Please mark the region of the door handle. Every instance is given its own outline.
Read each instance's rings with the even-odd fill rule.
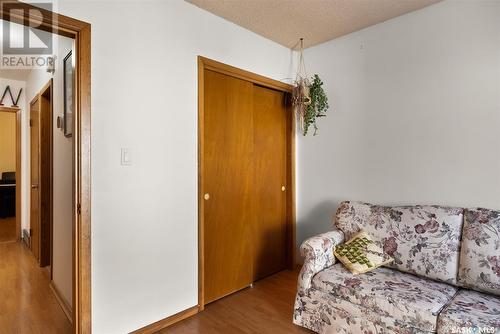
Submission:
[[[210,198],[210,197],[209,193],[205,193],[204,195],[204,199],[207,200],[211,199]]]
[[[281,190],[283,193],[286,189],[287,188],[283,185],[281,188]]]
[[[39,185],[37,184],[32,184],[31,187],[33,189],[38,189]]]

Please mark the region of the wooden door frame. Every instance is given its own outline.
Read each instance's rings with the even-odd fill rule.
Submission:
[[[74,190],[73,201],[73,310],[73,333],[82,334],[91,333],[91,177],[91,24],[52,12],[15,0],[0,0],[0,14],[2,19],[24,25],[31,25],[47,31],[74,39],[76,56],[75,69],[75,99],[74,122],[74,149],[73,164],[75,178],[73,186]],[[23,11],[8,12],[9,5],[14,5]]]
[[[42,120],[40,95],[39,92],[29,101],[29,135],[30,141],[29,150],[30,154],[29,159],[29,164],[30,178],[29,176],[30,194],[29,200],[30,220],[29,222],[30,226],[30,243],[31,251],[35,257],[38,264],[42,267],[42,259],[41,261],[42,253],[42,213],[41,206],[42,199],[41,188],[41,163],[42,155],[41,153],[42,149],[41,134],[43,125],[41,121]],[[32,130],[33,126],[32,109],[34,104],[38,103],[37,112],[37,117],[38,131],[37,135],[38,139],[38,146],[37,150],[38,156],[37,160],[38,178],[38,201],[37,205],[38,209],[38,223],[37,221],[38,231],[37,235],[33,235],[33,213],[32,208],[33,198],[31,190],[33,186],[33,174],[32,176],[33,169],[32,160],[33,146],[31,140],[33,136]],[[33,239],[37,240],[37,249],[38,257],[36,257],[33,247]]]
[[[49,183],[50,185],[48,195],[49,196],[48,201],[50,202],[49,211],[49,234],[50,238],[49,247],[50,279],[52,280],[53,276],[53,203],[53,169],[54,165],[53,158],[53,92],[53,78],[51,78],[42,88],[37,95],[38,95],[39,104],[40,108],[40,116],[43,117],[42,100],[46,95],[47,90],[49,90],[50,107],[49,108],[49,134],[50,132],[49,141],[49,160],[50,164],[49,177]],[[40,142],[40,149],[42,152],[44,143]],[[43,196],[41,193],[40,198],[41,201]]]
[[[38,185],[39,193],[38,200],[39,220],[38,261],[41,267],[50,265],[50,277],[52,281],[53,265],[52,253],[53,235],[53,100],[53,80],[52,77],[32,99],[29,104],[30,118],[31,120],[31,110],[34,103],[38,102],[38,123],[39,127],[38,131],[38,172],[39,178]],[[48,192],[47,194],[45,188],[42,184],[43,176],[42,160],[46,153],[48,153],[49,164],[49,182]],[[42,236],[47,227],[42,224],[45,213],[48,214],[48,234],[50,239],[48,244],[44,244]],[[50,104],[48,115],[44,115],[44,110],[42,106],[42,100],[45,96],[48,89]],[[42,141],[42,133],[45,126],[48,126],[48,133],[50,134],[48,138],[48,143]],[[44,201],[48,201],[49,205],[48,213],[42,210]],[[30,171],[32,170],[31,159],[30,153]],[[48,252],[45,247],[49,247],[48,256],[44,253]],[[30,211],[32,198],[30,196]],[[47,123],[42,121],[47,118]],[[30,185],[32,183],[30,174]],[[30,151],[33,149],[30,145]],[[44,151],[48,149],[48,152]]]
[[[22,187],[21,176],[21,167],[22,148],[21,144],[22,128],[21,124],[22,114],[22,110],[18,107],[12,107],[0,106],[0,112],[14,113],[16,116],[15,134],[16,148],[16,166],[15,170],[16,178],[16,197],[15,201],[16,209],[15,208],[16,214],[16,240],[19,241],[21,240],[21,217],[22,213],[21,206],[21,191]]]
[[[287,94],[291,94],[292,90],[292,86],[288,84],[275,80],[244,70],[200,56],[198,56],[198,310],[201,311],[205,308],[204,289],[204,211],[204,203],[203,194],[205,193],[204,186],[204,102],[204,76],[205,70],[209,70],[247,81],[272,89],[281,91]],[[295,263],[295,144],[296,128],[295,115],[290,105],[288,109],[290,117],[287,117],[287,183],[290,189],[287,193],[286,205],[287,209],[287,219],[286,223],[287,229],[287,256],[286,260],[288,269],[294,269]]]

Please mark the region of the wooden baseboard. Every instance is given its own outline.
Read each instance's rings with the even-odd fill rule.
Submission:
[[[129,334],[149,334],[154,333],[171,325],[175,323],[185,319],[198,313],[199,309],[198,305],[190,308],[168,317],[146,326],[132,332]]]
[[[52,280],[49,285],[63,311],[71,323],[72,323],[72,307],[62,295]]]

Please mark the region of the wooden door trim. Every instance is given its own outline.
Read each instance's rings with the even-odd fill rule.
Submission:
[[[49,130],[50,134],[49,143],[49,153],[50,169],[49,173],[50,177],[49,200],[50,204],[49,209],[50,239],[50,253],[49,257],[50,265],[50,277],[51,283],[53,278],[53,213],[53,171],[54,167],[53,152],[53,115],[53,78],[51,78],[42,88],[39,93],[40,101],[45,95],[48,89],[49,91],[50,106],[49,117]],[[40,110],[42,105],[40,103]]]
[[[75,82],[74,139],[74,172],[73,227],[74,231],[73,244],[73,332],[79,334],[91,333],[91,178],[91,24],[66,16],[58,14],[15,0],[0,0],[0,17],[4,20],[26,25],[39,26],[40,29],[48,31],[74,39],[76,56],[75,69],[76,78]],[[25,10],[9,13],[8,8],[9,4],[13,4]],[[40,13],[48,15],[41,20]]]
[[[265,87],[289,93],[292,91],[292,86],[288,84],[251,72],[229,65],[207,58],[202,56],[198,56],[198,63],[201,63],[204,70],[210,70],[227,75],[241,79],[247,81],[258,84]]]
[[[53,235],[53,89],[53,79],[51,78],[34,97],[30,103],[30,118],[32,105],[38,101],[38,155],[39,194],[38,197],[39,222],[38,259],[40,266],[45,266],[50,263],[50,278],[52,281],[53,268],[52,253]],[[46,169],[41,166],[46,153],[48,158],[48,164],[47,166],[49,174],[48,189],[43,186],[43,176]],[[42,102],[48,89],[50,103],[48,115],[44,114],[45,110],[43,109]],[[46,223],[48,223],[49,244],[42,243],[42,235],[46,235],[47,226],[43,225],[45,215],[48,215]],[[49,135],[47,139],[49,143],[42,141],[45,126],[49,126],[46,130]],[[48,213],[43,210],[42,203],[48,203]],[[46,253],[46,247],[49,247],[48,254],[48,259]],[[30,159],[30,169],[32,168]],[[48,152],[44,151],[48,148]]]
[[[205,273],[204,262],[204,204],[203,195],[205,192],[203,187],[205,166],[204,165],[204,91],[205,87],[204,82],[204,74],[206,70],[210,70],[260,85],[264,87],[282,91],[288,94],[292,93],[292,86],[288,84],[272,79],[244,70],[204,57],[198,55],[198,310],[201,311],[205,308],[204,287],[204,277]],[[286,206],[287,206],[287,263],[289,269],[293,269],[295,265],[295,135],[295,116],[290,105],[289,109],[287,145],[287,180],[290,190],[287,194]]]
[[[0,112],[4,112],[13,113],[16,115],[16,127],[15,131],[16,135],[16,168],[15,170],[16,176],[16,238],[17,242],[21,240],[21,223],[22,219],[21,200],[21,190],[22,188],[21,173],[22,145],[21,147],[22,129],[21,123],[22,115],[22,110],[18,107],[12,107],[0,106]]]
[[[38,92],[29,103],[29,129],[30,137],[29,150],[30,154],[29,163],[29,185],[30,199],[29,203],[30,217],[30,245],[31,251],[35,257],[38,265],[41,261],[41,223],[41,196],[41,166],[41,127],[42,129],[41,118],[40,96]],[[33,198],[32,190],[33,182],[33,170],[32,166],[33,160],[32,156],[33,150],[33,146],[31,140],[33,138],[32,133],[33,124],[32,113],[33,113],[32,108],[38,102],[37,118],[38,132],[37,136],[38,138],[38,145],[37,152],[38,156],[37,160],[38,180],[38,201],[37,205],[38,209],[37,233],[32,233],[33,229],[33,212],[32,208]],[[35,254],[33,248],[34,244],[33,240],[37,240],[37,253]]]

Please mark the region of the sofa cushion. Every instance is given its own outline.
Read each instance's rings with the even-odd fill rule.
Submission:
[[[433,281],[387,268],[382,268],[357,276],[352,275],[343,265],[337,264],[318,273],[313,280],[313,288],[317,289],[361,306],[366,307],[382,315],[390,315],[402,322],[423,331],[435,331],[437,318],[440,311],[455,294],[458,288],[442,283]]]
[[[478,208],[480,209],[466,209],[465,215],[461,248],[460,265],[458,280],[460,285],[474,289],[500,295],[500,211],[496,211]]]
[[[389,266],[407,272],[450,283],[455,284],[458,272],[460,239],[463,220],[463,209],[459,208],[432,206],[406,206],[392,207],[375,205],[358,202],[343,202],[337,211],[335,221],[336,226],[345,233],[345,237],[349,238],[363,228],[383,247],[385,252],[395,259]]]
[[[500,298],[495,296],[468,290],[461,289],[454,298],[439,315],[437,333],[447,334],[450,333],[500,333]]]
[[[298,294],[295,303],[293,321],[297,325],[302,326],[320,334],[426,334],[434,333],[435,332],[423,331],[414,327],[395,318],[390,313],[378,313],[370,308],[354,304],[344,299],[315,289],[310,289],[307,294]]]

